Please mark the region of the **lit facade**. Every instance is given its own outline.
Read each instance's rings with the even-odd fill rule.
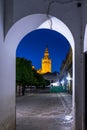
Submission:
[[[66,87],[67,91],[70,93],[72,93],[72,88],[73,90],[72,85],[72,71],[73,73],[72,68],[72,58],[73,60],[72,55],[72,50],[71,47],[66,57],[61,66],[60,79],[61,84]]]
[[[44,53],[44,57],[42,59],[42,65],[41,69],[37,70],[38,73],[43,74],[48,73],[46,72],[51,72],[51,63],[52,65],[51,60],[49,57],[49,55],[48,48],[46,48]]]

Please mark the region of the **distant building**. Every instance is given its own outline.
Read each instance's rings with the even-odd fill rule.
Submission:
[[[72,50],[71,47],[65,59],[62,63],[61,68],[59,79],[62,86],[65,86],[68,92],[72,93]]]
[[[48,48],[46,48],[44,53],[44,57],[42,59],[42,64],[41,69],[40,69],[36,71],[40,74],[44,74],[50,72],[51,74],[51,65],[52,63],[50,57],[49,59],[49,55]]]
[[[43,74],[43,77],[48,80],[50,81],[50,83],[58,82],[59,78],[59,73],[58,72],[48,73],[50,72]]]
[[[53,72],[53,74],[51,69],[52,67],[52,62],[50,58],[49,59],[49,55],[48,48],[46,48],[44,53],[44,57],[42,58],[42,62],[41,69],[37,70],[38,73],[43,75],[44,78],[50,81],[50,83],[52,83],[58,81],[59,77],[59,73],[57,72]]]

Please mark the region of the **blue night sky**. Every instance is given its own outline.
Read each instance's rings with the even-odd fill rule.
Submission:
[[[52,30],[46,29],[39,29],[34,31],[33,31],[25,36],[20,42],[20,44],[18,46],[16,53],[16,57],[22,57],[32,61],[32,65],[36,66],[35,67],[35,69],[40,69],[41,67],[41,59],[43,58],[44,54],[45,48],[48,47],[49,55],[50,59],[51,57],[52,63],[52,72],[56,71],[59,72],[60,72],[60,67],[62,63],[62,62],[65,58],[69,50],[70,46],[69,42],[68,42],[64,36],[57,32]]]

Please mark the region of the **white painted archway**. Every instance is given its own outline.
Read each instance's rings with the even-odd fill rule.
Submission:
[[[14,24],[8,32],[6,36],[5,41],[4,48],[6,53],[5,54],[5,59],[7,59],[8,59],[8,63],[6,60],[4,60],[4,64],[7,64],[7,71],[5,68],[5,77],[7,80],[6,85],[10,86],[8,88],[14,87],[13,88],[13,93],[15,93],[15,67],[16,51],[17,47],[20,42],[24,36],[28,34],[28,33],[41,28],[41,29],[45,28],[50,29],[50,22],[53,22],[52,23],[52,28],[53,30],[58,32],[62,34],[69,42],[72,48],[73,52],[73,78],[72,76],[73,82],[73,109],[74,111],[75,103],[75,87],[74,89],[75,85],[75,45],[73,36],[71,32],[67,26],[61,21],[58,19],[54,17],[50,16],[51,21],[48,18],[47,15],[43,14],[32,14],[34,15],[27,16],[23,18]]]
[[[85,30],[84,43],[84,52],[87,52],[87,23],[85,29]]]

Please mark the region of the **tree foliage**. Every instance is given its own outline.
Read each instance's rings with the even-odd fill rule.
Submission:
[[[31,85],[32,86],[33,85],[37,87],[38,86],[43,86],[43,87],[49,84],[49,81],[44,79],[42,75],[38,74],[36,70],[34,69],[32,69],[32,62],[29,60],[25,60],[27,59],[17,57],[16,60],[16,84],[19,85],[23,85],[21,86],[25,85],[30,86]]]

